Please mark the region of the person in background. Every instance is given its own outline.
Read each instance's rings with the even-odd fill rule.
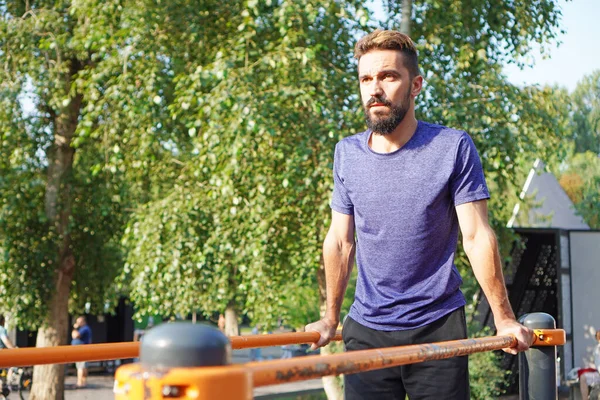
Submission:
[[[258,348],[254,348],[250,349],[250,354],[249,352],[250,357],[250,361],[261,361],[262,359],[262,350],[259,346]],[[260,333],[260,324],[259,326],[258,324],[253,327],[251,331],[252,335],[259,335]]]
[[[218,324],[218,328],[221,332],[225,333],[225,331],[226,321],[224,316],[221,312],[221,314],[219,314],[218,321],[217,326]]]
[[[584,379],[580,378],[580,388],[582,395],[582,399],[596,400],[600,400],[600,330],[596,332],[595,337],[598,342],[593,352],[594,366],[593,365],[594,371],[592,372],[589,371],[584,374]],[[582,383],[583,380],[586,383]]]
[[[594,351],[594,360],[595,366],[598,372],[600,373],[600,330],[598,330],[595,335],[597,342],[598,342]]]
[[[281,359],[285,359],[294,357],[293,356],[295,351],[300,349],[301,348],[297,345],[283,345],[282,347],[281,345],[282,354]],[[296,332],[296,328],[292,328],[291,332],[294,333]]]
[[[12,342],[8,336],[7,331],[5,327],[5,319],[4,315],[0,315],[0,349],[6,349],[4,348],[12,349],[17,348]],[[3,398],[8,395],[9,391],[4,386],[4,382],[0,379],[0,398]],[[10,376],[12,372],[12,368],[9,368],[7,374],[7,381],[10,381]]]
[[[595,335],[596,339],[598,342],[593,352],[593,364],[589,363],[584,367],[575,369],[570,373],[576,372],[579,383],[580,394],[583,400],[600,400],[600,331],[597,331]]]
[[[151,315],[148,319],[147,324],[145,328],[135,329],[134,332],[134,336],[133,340],[137,342],[137,341],[141,341],[141,340],[145,333],[154,326],[154,319]]]
[[[76,345],[91,344],[92,340],[92,332],[90,328],[87,324],[85,316],[79,316],[76,320],[71,333],[72,339],[71,345]],[[79,388],[85,387],[87,383],[87,374],[88,374],[86,362],[76,362],[77,374],[77,382],[76,386]]]
[[[592,399],[597,400],[597,397],[593,397],[590,395],[593,388],[600,385],[600,375],[595,367],[591,367],[584,368],[580,368],[577,372],[577,377],[578,375],[581,397],[584,400]]]
[[[17,347],[11,342],[11,341],[8,336],[8,335],[7,331],[5,327],[5,319],[4,315],[0,315],[0,349],[6,348],[13,349]]]

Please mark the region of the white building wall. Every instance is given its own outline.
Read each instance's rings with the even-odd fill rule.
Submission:
[[[595,332],[600,329],[600,232],[588,231],[569,231],[571,269],[573,324],[572,328],[574,361],[576,367],[584,367],[593,361],[592,352],[597,343],[595,339]]]

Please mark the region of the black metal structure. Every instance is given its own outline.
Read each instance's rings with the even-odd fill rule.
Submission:
[[[562,327],[564,321],[561,321],[559,284],[560,266],[560,230],[514,229],[519,236],[511,252],[511,260],[505,265],[504,272],[510,303],[517,317],[534,312],[543,312],[549,314],[556,320],[558,329]],[[518,357],[503,353],[501,364],[503,368],[512,372],[508,377],[508,385],[505,389],[509,395],[518,393]],[[493,318],[488,302],[484,295],[480,292],[476,307],[476,311],[473,318],[482,327],[486,326],[495,329]]]
[[[92,331],[92,337],[93,343],[121,342],[133,340],[133,308],[128,299],[122,296],[112,314],[107,314],[100,316],[90,315],[86,315],[86,320]],[[17,330],[16,335],[16,345],[20,347],[35,347],[37,335],[37,331]],[[65,334],[66,343],[71,343],[70,328]],[[70,325],[71,327],[77,315],[70,317]]]

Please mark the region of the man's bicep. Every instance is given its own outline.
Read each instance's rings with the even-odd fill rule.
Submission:
[[[331,223],[328,235],[334,239],[339,242],[354,243],[354,232],[355,228],[354,223],[354,216],[350,214],[345,214],[332,210],[332,214]]]
[[[469,240],[475,236],[480,229],[488,229],[489,227],[487,205],[487,200],[480,200],[466,203],[456,206],[456,211],[463,239]]]

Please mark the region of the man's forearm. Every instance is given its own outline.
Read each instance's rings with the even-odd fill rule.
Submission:
[[[328,235],[325,240],[323,247],[323,252],[326,282],[326,310],[325,317],[336,324],[339,323],[340,312],[344,297],[354,262],[354,258],[355,242],[341,242]]]
[[[509,301],[506,289],[505,281],[503,275],[496,237],[491,229],[478,232],[474,237],[469,240],[465,240],[464,247],[474,272],[475,276],[483,291],[488,301],[496,323],[508,319],[514,320],[515,316]]]

